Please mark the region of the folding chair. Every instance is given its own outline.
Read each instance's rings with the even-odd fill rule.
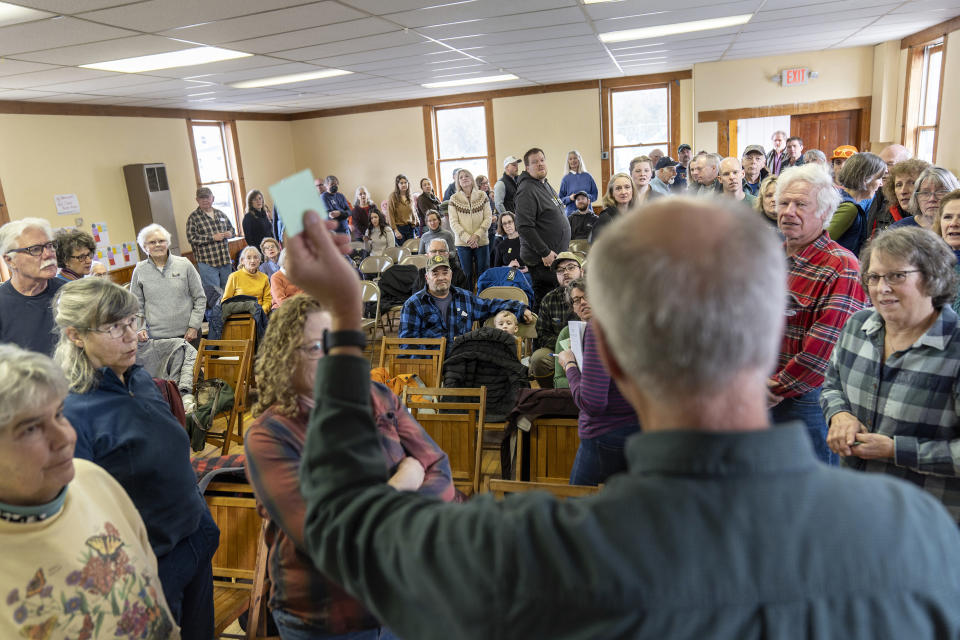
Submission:
[[[427,387],[438,387],[442,382],[441,374],[446,345],[446,338],[392,338],[384,337],[381,346],[379,366],[387,369],[389,377],[395,377],[401,373],[412,373],[417,375]],[[403,348],[403,344],[416,347],[412,349]]]
[[[398,264],[402,263],[403,258],[407,257],[410,253],[402,247],[393,246],[395,247],[387,247],[384,251],[384,255],[390,258],[394,264]]]
[[[400,264],[407,265],[413,265],[420,269],[425,269],[429,257],[425,254],[418,254],[414,255],[406,255],[400,262]]]
[[[360,264],[359,269],[365,280],[368,279],[378,280],[381,273],[394,263],[392,259],[385,255],[383,256],[369,256],[363,259]]]
[[[584,238],[570,240],[569,249],[572,252],[582,254],[586,256],[589,252],[591,246],[589,240]]]
[[[481,449],[487,388],[418,388],[406,387],[403,392],[402,401],[412,415],[448,456],[455,486],[466,493],[478,493],[481,464]]]
[[[521,302],[528,307],[530,306],[529,299],[526,293],[518,287],[508,286],[492,286],[484,289],[478,293],[479,297],[485,299],[497,299],[516,300]]]
[[[227,455],[231,442],[243,443],[243,414],[246,402],[246,393],[251,375],[252,343],[246,341],[224,340],[216,341],[203,339],[200,344],[194,368],[193,384],[195,389],[201,372],[205,379],[219,378],[224,380],[234,389],[234,403],[228,410],[211,418],[215,421],[224,418],[226,423],[223,431],[215,432],[211,429],[206,436],[206,441],[215,443],[222,440],[221,455]]]
[[[402,247],[404,249],[410,254],[418,254],[419,248],[420,238],[411,238],[403,242]]]
[[[376,332],[380,322],[380,305],[381,297],[380,290],[377,284],[371,281],[361,281],[361,289],[364,312],[363,310],[362,328],[368,335],[368,343],[372,343],[376,335]],[[367,316],[366,309],[367,303],[375,303],[375,311],[372,319]]]

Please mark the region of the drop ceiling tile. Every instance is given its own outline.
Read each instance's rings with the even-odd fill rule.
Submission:
[[[389,3],[382,0],[344,0],[344,4],[375,15],[383,15],[396,12],[418,9],[444,3],[446,0],[391,0]],[[468,0],[474,2],[477,0]]]
[[[151,71],[150,75],[162,78],[193,78],[208,81],[218,81],[219,75],[244,70],[250,70],[262,67],[277,65],[280,61],[266,56],[250,56],[226,61]]]
[[[127,4],[131,4],[132,0],[21,0],[16,3],[26,6],[59,14],[67,15],[79,13]]]
[[[28,62],[6,58],[0,58],[0,76],[4,76],[48,70],[56,69],[57,65],[51,65]]]
[[[799,7],[777,11],[765,11],[752,20],[750,24],[769,23],[774,22],[779,25],[795,18],[801,18],[805,19],[818,18],[828,24],[851,18],[860,18],[879,17],[884,15],[901,5],[903,3],[887,3],[863,7],[853,7],[839,3],[820,8],[815,14],[809,11],[809,7]]]
[[[55,85],[63,83],[105,77],[112,74],[108,72],[65,67],[55,69],[4,77],[0,78],[0,86],[8,88],[32,88]]]
[[[82,14],[84,19],[146,32],[156,32],[178,27],[231,18],[299,4],[303,4],[304,0],[203,0],[199,2],[191,2],[183,0],[148,0],[117,7]]]
[[[388,14],[388,18],[406,27],[416,28],[473,19],[497,16],[522,20],[524,15],[542,14],[544,21],[540,24],[559,24],[567,21],[549,22],[551,18],[545,14],[568,7],[573,8],[581,20],[583,16],[575,0],[526,0],[519,2],[512,0],[485,0],[484,2],[452,3],[434,2],[430,7]]]
[[[5,55],[42,50],[110,39],[137,35],[136,33],[126,30],[87,22],[69,17],[57,17],[50,19],[0,28],[0,55]]]
[[[195,46],[167,38],[149,35],[141,35],[126,38],[62,47],[18,55],[18,59],[61,65],[81,65],[166,52],[188,49]]]
[[[255,14],[251,15],[182,27],[163,32],[164,35],[213,45],[234,41],[250,39],[302,29],[332,24],[362,18],[365,14],[335,2],[328,1]]]
[[[138,74],[123,74],[111,73],[110,75],[97,78],[67,82],[60,82],[56,84],[57,91],[72,92],[86,92],[95,93],[100,89],[122,89],[140,85],[149,84],[157,79]]]
[[[374,35],[397,31],[397,27],[389,22],[379,18],[364,18],[326,26],[298,30],[280,34],[228,43],[228,47],[254,53],[270,53],[346,40],[359,39]]]
[[[485,46],[496,45],[514,45],[533,40],[544,40],[563,39],[593,34],[590,27],[585,23],[568,25],[507,31],[483,34],[481,41]],[[455,46],[466,41],[465,39],[440,39],[446,43]]]
[[[293,60],[312,61],[325,58],[350,59],[351,55],[359,54],[356,61],[361,62],[405,55],[414,55],[444,50],[444,46],[429,42],[420,36],[400,30],[346,41],[275,51],[274,56]]]
[[[496,17],[489,17],[489,12],[480,17],[469,19],[455,17],[448,23],[436,22],[431,24],[436,26],[425,25],[417,28],[418,32],[437,38],[476,33],[570,24],[583,22],[584,18],[582,11],[577,7],[519,13]],[[525,3],[518,3],[517,6],[526,9]]]
[[[81,103],[92,99],[96,99],[96,97],[88,94],[66,93],[57,93],[49,96],[34,98],[33,101],[44,102],[75,103]]]
[[[5,100],[32,100],[39,97],[54,95],[54,93],[50,92],[31,90],[21,90],[0,88],[0,99]],[[0,87],[2,87],[2,79],[0,79]]]

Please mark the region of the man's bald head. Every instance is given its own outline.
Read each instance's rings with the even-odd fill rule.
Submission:
[[[731,194],[739,193],[742,189],[743,171],[741,163],[739,159],[735,157],[728,157],[721,160],[719,171],[719,176],[722,187],[724,193]]]
[[[888,169],[892,167],[895,164],[910,159],[911,155],[909,151],[904,145],[894,144],[886,147],[878,154],[883,161],[887,164]]]
[[[774,234],[752,217],[722,201],[705,201],[679,197],[656,201],[613,222],[611,233],[605,232],[591,250],[591,266],[588,275],[591,302],[610,355],[631,384],[663,397],[679,397],[694,393],[715,393],[740,373],[756,373],[762,378],[772,371],[780,343],[786,296],[786,273],[782,250]],[[684,234],[676,234],[677,227],[685,229]],[[623,273],[635,274],[624,280]]]

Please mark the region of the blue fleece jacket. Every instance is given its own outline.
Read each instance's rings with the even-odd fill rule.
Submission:
[[[75,457],[89,460],[105,469],[127,492],[144,521],[154,553],[160,558],[196,530],[207,507],[199,492],[190,459],[190,442],[185,430],[174,417],[149,374],[138,364],[127,370],[123,383],[107,366],[98,370],[99,382],[92,390],[82,394],[70,393],[65,400],[64,413],[77,432]]]

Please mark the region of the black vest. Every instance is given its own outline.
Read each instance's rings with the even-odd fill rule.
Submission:
[[[505,210],[510,212],[515,213],[515,198],[518,186],[517,179],[508,175],[504,172],[501,179],[505,187],[505,194],[503,204]]]

